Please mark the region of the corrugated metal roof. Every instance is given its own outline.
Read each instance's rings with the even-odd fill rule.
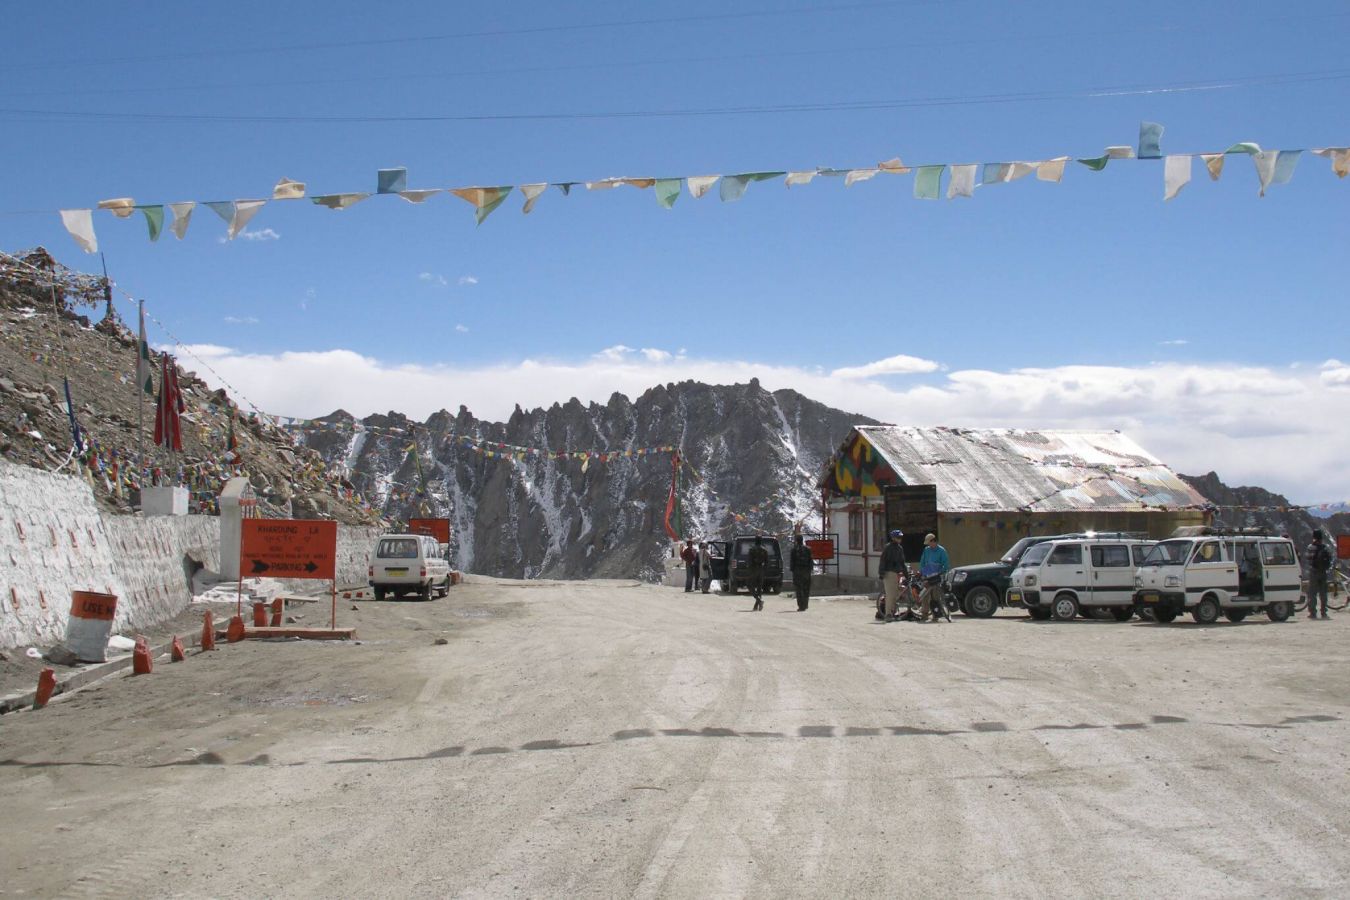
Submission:
[[[1014,510],[1049,511],[1197,507],[1207,504],[1205,499],[1131,439],[1117,431],[1033,431],[1014,429],[965,429],[940,427],[860,426],[856,428],[907,484],[936,484],[939,510],[948,511]]]

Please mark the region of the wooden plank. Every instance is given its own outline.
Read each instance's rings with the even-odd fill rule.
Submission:
[[[330,628],[287,625],[278,627],[264,626],[245,626],[244,638],[297,638],[315,640],[349,640],[355,638],[356,627]]]

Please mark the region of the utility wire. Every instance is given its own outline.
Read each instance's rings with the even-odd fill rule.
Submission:
[[[1046,91],[998,94],[717,107],[613,111],[459,114],[345,115],[287,115],[117,112],[0,108],[0,115],[18,121],[70,121],[149,124],[373,124],[560,120],[567,121],[769,115],[820,112],[869,111],[933,107],[998,104],[1202,92],[1275,85],[1289,85],[1350,79],[1350,68],[1315,72],[1274,74],[1207,81],[1137,86],[1119,86],[1063,91]]]

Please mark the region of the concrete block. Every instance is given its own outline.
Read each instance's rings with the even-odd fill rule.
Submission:
[[[143,488],[141,512],[146,516],[187,516],[189,493],[187,488],[179,486],[157,486]]]

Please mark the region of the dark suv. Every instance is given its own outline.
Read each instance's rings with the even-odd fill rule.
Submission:
[[[748,563],[748,553],[755,540],[755,535],[736,536],[732,541],[710,541],[712,577],[720,581],[725,592],[734,593],[747,586],[745,568]],[[768,554],[768,559],[763,578],[763,588],[766,593],[776,594],[780,592],[783,581],[783,563],[780,545],[776,537],[762,536],[762,542]]]
[[[944,580],[944,594],[949,606],[955,605],[968,616],[984,618],[992,616],[1003,603],[1009,586],[1011,573],[1027,550],[1034,545],[1048,541],[1095,536],[1109,538],[1140,537],[1136,534],[1121,532],[1096,532],[1022,537],[996,562],[958,567],[949,570]]]

